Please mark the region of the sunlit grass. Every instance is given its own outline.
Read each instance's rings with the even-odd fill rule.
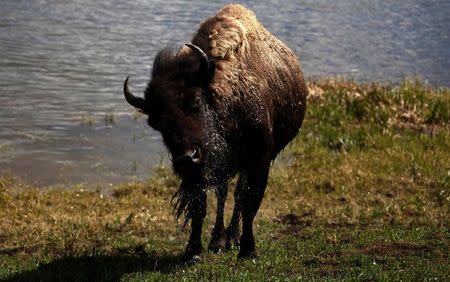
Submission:
[[[406,281],[429,280],[445,281],[450,275],[449,247],[450,243],[450,123],[449,117],[450,93],[447,88],[432,88],[418,81],[406,80],[398,85],[363,84],[337,79],[309,81],[311,93],[305,121],[299,135],[283,153],[282,159],[275,162],[272,168],[266,195],[255,222],[259,256],[258,260],[238,261],[235,252],[219,254],[205,253],[196,265],[183,265],[179,259],[187,240],[189,228],[183,230],[173,217],[170,201],[179,184],[170,169],[162,165],[156,168],[155,177],[145,183],[129,183],[115,186],[111,195],[103,195],[93,187],[75,186],[70,190],[45,189],[38,190],[8,176],[0,177],[0,279],[49,280],[123,280],[127,281],[158,280],[271,280],[401,280]],[[204,228],[204,243],[206,247],[214,218],[215,199],[210,192],[208,216]],[[229,219],[232,200],[230,196],[226,214]]]

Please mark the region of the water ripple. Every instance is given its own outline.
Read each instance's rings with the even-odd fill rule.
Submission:
[[[73,177],[64,173],[44,176],[47,182],[57,182],[66,177],[73,180],[102,178],[100,172],[83,169],[94,158],[103,170],[110,169],[124,177],[114,176],[115,180],[136,175],[128,169],[131,162],[144,164],[138,173],[146,175],[149,167],[165,155],[159,135],[148,128],[143,120],[133,121],[131,108],[123,101],[121,90],[123,79],[131,74],[135,93],[143,93],[152,60],[157,50],[170,42],[181,44],[189,40],[201,21],[223,6],[228,1],[143,1],[108,0],[102,1],[78,0],[71,1],[45,0],[36,1],[18,0],[3,0],[0,13],[0,141],[2,145],[0,173],[12,168],[29,176],[35,165],[59,170],[61,165],[70,164]],[[312,76],[344,75],[359,80],[382,80],[397,81],[408,75],[417,75],[435,85],[450,86],[450,32],[450,2],[446,0],[424,1],[367,1],[348,0],[254,1],[241,1],[253,9],[262,23],[295,51],[301,58],[305,74]],[[105,125],[101,119],[113,114],[116,125]],[[83,125],[82,116],[89,116],[96,121],[93,126]],[[146,132],[145,138],[134,138],[142,132]],[[32,179],[39,180],[39,173],[34,173]],[[22,164],[26,158],[28,165]]]

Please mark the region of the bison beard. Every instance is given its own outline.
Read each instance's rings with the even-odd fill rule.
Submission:
[[[191,234],[184,256],[185,260],[190,260],[202,252],[201,236],[203,221],[206,214],[206,190],[213,187],[217,197],[217,212],[209,249],[215,252],[231,249],[233,244],[240,247],[238,257],[254,257],[256,253],[253,232],[253,221],[261,203],[266,187],[270,165],[280,151],[296,136],[303,121],[306,105],[307,89],[298,60],[294,53],[260,24],[253,13],[241,5],[227,5],[214,16],[203,22],[191,41],[177,52],[165,47],[156,56],[150,81],[142,98],[134,96],[128,89],[128,77],[123,85],[126,101],[148,116],[148,125],[161,132],[165,144],[171,154],[174,171],[182,180],[179,188],[172,200],[177,218],[184,214],[187,221],[191,220]],[[228,192],[228,180],[239,174],[234,196],[235,203],[229,227],[224,227],[224,207]],[[242,233],[240,237],[240,225],[242,221]]]

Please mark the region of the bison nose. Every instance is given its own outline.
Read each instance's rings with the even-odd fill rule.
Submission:
[[[187,154],[190,156],[190,157],[193,163],[197,164],[200,163],[201,159],[200,149],[196,147],[193,150]]]
[[[201,152],[200,148],[196,147],[192,149],[186,150],[183,154],[174,159],[174,163],[176,167],[181,168],[186,168],[188,166],[198,164],[201,162]]]

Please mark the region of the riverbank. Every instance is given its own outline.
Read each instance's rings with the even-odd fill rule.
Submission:
[[[196,265],[183,265],[179,258],[184,249],[188,234],[174,219],[170,202],[179,182],[166,166],[156,168],[155,177],[144,183],[129,183],[115,186],[109,196],[86,186],[75,186],[68,190],[54,189],[37,190],[4,175],[0,180],[0,279],[35,280],[119,280],[130,281],[153,280],[291,280],[333,279],[378,280],[443,280],[450,275],[450,164],[450,89],[429,87],[418,81],[405,81],[397,85],[362,84],[336,79],[309,81],[310,94],[307,114],[300,134],[284,152],[282,162],[276,161],[272,169],[266,194],[255,223],[259,259],[237,262],[236,252],[217,254],[205,253]],[[204,228],[204,247],[208,241],[214,218],[214,197],[210,193],[208,215]],[[227,205],[227,216],[230,216],[231,198]]]

